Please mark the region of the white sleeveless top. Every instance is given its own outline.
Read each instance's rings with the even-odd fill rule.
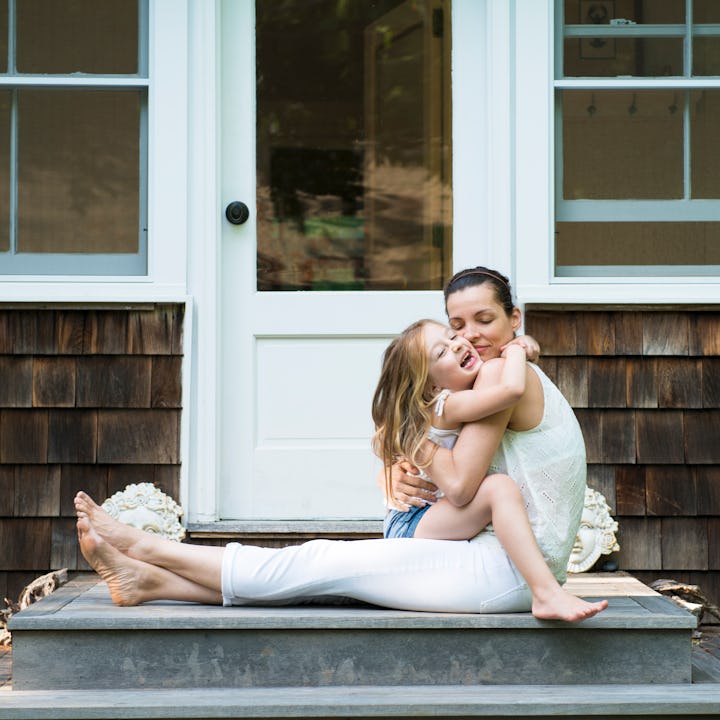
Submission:
[[[525,500],[530,522],[540,548],[552,572],[561,584],[565,581],[567,565],[581,520],[586,486],[586,455],[582,432],[573,411],[558,389],[536,365],[529,363],[542,383],[544,398],[544,415],[539,425],[527,431],[506,430],[490,465],[489,473],[497,472],[509,475],[518,485]]]

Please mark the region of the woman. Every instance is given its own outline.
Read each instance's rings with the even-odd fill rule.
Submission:
[[[606,607],[607,603],[588,603],[565,593],[562,601],[555,597],[533,599],[520,573],[510,561],[492,532],[486,531],[471,542],[417,539],[393,539],[350,541],[314,540],[302,545],[276,549],[231,544],[224,548],[180,544],[119,524],[82,492],[75,498],[80,545],[85,558],[106,581],[114,601],[123,606],[159,599],[181,600],[212,604],[243,605],[287,604],[312,599],[341,596],[400,609],[453,612],[523,612],[531,609],[537,618],[575,621],[590,617]],[[473,496],[486,475],[491,458],[505,432],[523,435],[543,419],[543,387],[530,376],[530,383],[525,395],[513,408],[463,428],[453,453],[467,453],[473,462],[454,463],[448,450],[438,448],[425,472],[442,486],[451,501],[462,506]],[[482,358],[499,356],[498,348],[509,341],[519,325],[519,309],[509,309],[485,291],[480,314],[456,310],[452,292],[446,293],[452,325],[487,325],[492,331],[471,340]],[[557,497],[559,525],[556,529],[571,550],[580,516],[575,498]],[[571,412],[563,417],[562,437],[578,439],[579,428]],[[398,470],[396,483],[407,496],[414,482]],[[545,466],[555,468],[556,457],[541,457],[531,484]],[[576,467],[573,482],[581,483],[584,496],[584,451],[581,469]],[[472,467],[472,471],[458,475],[455,466]],[[514,477],[524,491],[523,478]]]

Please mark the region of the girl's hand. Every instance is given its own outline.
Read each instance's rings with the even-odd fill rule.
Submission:
[[[405,513],[412,507],[423,507],[436,501],[436,495],[437,487],[432,483],[419,477],[418,469],[408,461],[402,461],[393,465],[391,471],[391,481],[395,502],[389,501],[388,506]]]
[[[514,338],[506,345],[501,348],[502,353],[509,345],[518,344],[525,348],[528,362],[536,362],[540,355],[540,346],[534,338],[528,335],[523,335]]]

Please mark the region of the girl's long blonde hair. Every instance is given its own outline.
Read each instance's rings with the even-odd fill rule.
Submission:
[[[412,324],[390,343],[384,353],[381,373],[372,403],[372,414],[375,430],[372,440],[372,449],[383,463],[385,470],[385,489],[387,501],[393,499],[391,479],[391,466],[400,458],[405,458],[418,468],[428,467],[433,456],[422,450],[431,424],[431,409],[434,399],[428,378],[428,362],[424,337],[424,327],[429,324],[441,324],[425,318]]]

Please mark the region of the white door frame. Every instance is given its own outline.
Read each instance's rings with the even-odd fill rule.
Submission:
[[[189,0],[189,74],[188,290],[193,299],[193,313],[186,320],[186,376],[190,380],[184,415],[185,455],[182,498],[191,524],[213,522],[219,517],[219,457],[220,337],[220,232],[225,198],[220,198],[220,81],[219,44],[220,34],[220,0]],[[454,269],[483,262],[513,275],[512,228],[512,192],[511,57],[512,5],[508,0],[452,0],[453,127],[453,235],[477,238],[475,249],[466,256],[454,255]],[[249,52],[254,52],[252,9],[250,1],[242,2],[246,18],[243,39]],[[249,102],[254,98],[254,88],[237,87],[238,95]]]

